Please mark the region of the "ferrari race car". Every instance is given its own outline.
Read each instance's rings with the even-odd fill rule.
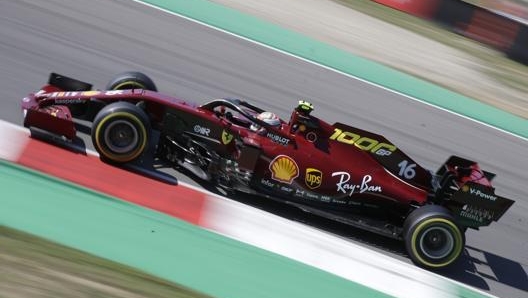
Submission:
[[[24,114],[24,126],[48,132],[68,140],[76,139],[76,121],[87,121],[91,126],[91,140],[101,159],[109,163],[122,165],[136,162],[150,157],[190,171],[199,178],[233,193],[242,192],[256,194],[294,206],[311,213],[390,237],[402,240],[412,261],[423,268],[436,269],[451,265],[461,254],[465,245],[465,232],[467,228],[477,229],[501,218],[514,202],[496,194],[491,182],[495,175],[481,169],[476,162],[452,155],[436,172],[426,170],[383,136],[341,123],[331,124],[312,115],[311,103],[301,101],[288,120],[281,119],[243,100],[225,98],[212,100],[200,105],[158,93],[152,80],[140,72],[126,72],[110,81],[105,90],[93,90],[91,84],[52,73],[47,84],[39,91],[24,98],[21,103]]]

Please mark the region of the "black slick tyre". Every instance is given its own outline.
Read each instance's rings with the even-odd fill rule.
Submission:
[[[93,144],[102,159],[106,161],[118,163],[124,163],[132,161],[138,158],[147,148],[149,143],[150,129],[150,124],[147,116],[144,111],[135,105],[128,102],[118,101],[106,106],[98,112],[93,122],[91,135]]]
[[[404,222],[403,231],[404,240],[406,249],[411,259],[417,265],[429,269],[439,269],[448,266],[458,259],[464,249],[465,243],[465,236],[460,227],[456,224],[452,215],[446,208],[436,205],[426,205],[413,211]]]
[[[117,74],[113,79],[109,81],[106,87],[106,90],[114,90],[137,89],[143,89],[153,91],[157,91],[157,88],[152,80],[146,75],[140,72],[131,71]]]

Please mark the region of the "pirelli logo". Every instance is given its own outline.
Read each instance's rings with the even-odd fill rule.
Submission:
[[[322,173],[320,170],[313,168],[307,168],[306,171],[305,178],[305,182],[307,186],[311,189],[314,189],[320,187],[322,183]]]

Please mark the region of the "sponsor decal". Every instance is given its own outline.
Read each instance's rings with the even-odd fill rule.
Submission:
[[[467,218],[477,222],[482,223],[484,219],[474,214],[469,213],[465,211],[461,211],[460,214],[461,217]]]
[[[293,188],[288,187],[284,186],[281,186],[280,189],[282,191],[287,192],[289,193],[293,191]]]
[[[319,196],[315,194],[308,192],[306,195],[306,197],[314,199],[319,199]]]
[[[465,204],[460,212],[460,216],[466,218],[476,221],[480,223],[484,222],[484,220],[492,220],[494,216],[494,214],[492,211],[476,207],[469,205]]]
[[[125,93],[124,90],[109,90],[105,92],[105,95],[113,96],[114,95],[121,95]]]
[[[320,197],[321,201],[326,202],[330,202],[331,200],[332,199],[328,196],[323,195]]]
[[[299,170],[298,166],[294,160],[288,156],[284,155],[279,155],[270,162],[269,169],[271,171],[273,180],[289,184],[291,184],[293,180],[299,176]]]
[[[275,187],[275,184],[267,179],[261,179],[261,184],[262,184],[271,188]]]
[[[194,128],[194,132],[209,137],[210,129],[206,127],[203,127],[199,125],[195,125]]]
[[[371,175],[366,175],[362,178],[361,182],[357,184],[353,183],[349,183],[351,177],[349,173],[345,172],[332,172],[332,177],[338,176],[340,181],[336,183],[337,188],[337,192],[348,193],[349,197],[356,193],[375,192],[382,193],[382,187],[378,185],[372,185],[371,183],[373,179]]]
[[[338,128],[334,128],[334,133],[330,136],[330,140],[335,140],[342,143],[353,145],[364,151],[368,151],[377,155],[384,156],[388,156],[392,154],[397,148],[395,145],[387,143],[380,142],[371,138],[363,137],[355,133],[344,131]]]
[[[300,190],[296,189],[295,196],[300,197],[304,197],[305,193],[305,192],[304,190]]]
[[[332,203],[340,204],[345,205],[349,203],[346,201],[341,200],[337,199],[332,199]]]
[[[224,130],[223,129],[221,136],[221,140],[224,145],[227,145],[233,140],[234,136],[228,132]]]
[[[266,186],[270,188],[275,188],[278,186],[280,190],[285,192],[290,193],[294,191],[294,189],[290,187],[279,185],[267,179],[263,178],[260,180],[261,184]]]
[[[81,93],[73,91],[72,91],[70,92],[53,92],[51,95],[51,97],[62,97],[73,96],[77,96]]]
[[[322,182],[322,173],[320,170],[313,168],[308,168],[306,169],[305,180],[305,184],[311,189],[315,189],[321,186]]]
[[[55,104],[78,104],[83,102],[83,100],[79,99],[56,99],[55,102]]]
[[[496,196],[483,192],[480,190],[469,187],[469,193],[474,196],[475,196],[492,201],[496,201],[497,200],[497,196]]]
[[[85,91],[81,93],[81,95],[86,96],[95,96],[100,94],[100,91],[97,91],[93,90],[91,91]]]
[[[290,140],[290,139],[283,137],[279,135],[275,134],[271,132],[267,132],[266,135],[266,137],[270,139],[274,142],[278,143],[284,146],[286,146],[289,144]]]

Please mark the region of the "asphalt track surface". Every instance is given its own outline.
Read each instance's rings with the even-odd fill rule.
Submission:
[[[19,105],[20,99],[46,82],[48,74],[53,71],[92,83],[101,89],[114,74],[129,70],[138,70],[146,73],[154,79],[160,91],[188,100],[200,102],[219,97],[235,97],[247,99],[286,118],[299,98],[308,98],[316,105],[316,116],[346,123],[383,134],[425,167],[435,169],[450,155],[454,154],[480,161],[484,169],[497,174],[494,184],[498,194],[516,200],[515,204],[500,221],[478,231],[468,230],[466,255],[454,266],[439,273],[445,276],[501,297],[526,297],[528,290],[528,202],[526,187],[528,179],[528,142],[505,133],[334,72],[212,29],[127,0],[111,1],[50,0],[46,1],[0,0],[0,118],[20,125],[22,120]],[[273,204],[264,205],[259,207],[317,226],[406,262],[410,262],[398,243],[373,235],[286,210]],[[191,178],[173,171],[176,177],[182,181],[196,184]],[[249,199],[250,203],[259,205],[261,200]]]

